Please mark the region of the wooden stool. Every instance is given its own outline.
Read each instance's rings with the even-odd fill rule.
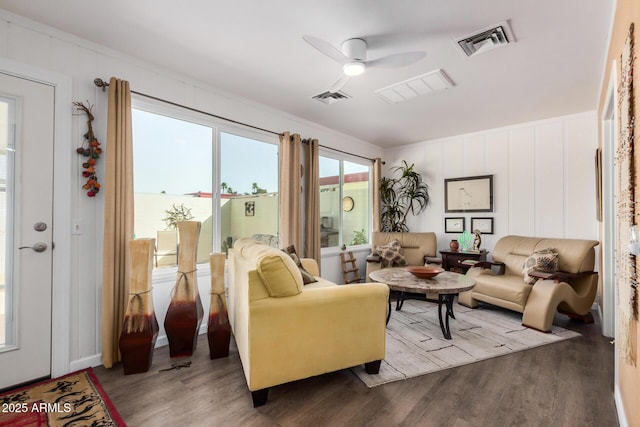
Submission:
[[[361,281],[361,277],[359,275],[359,270],[356,264],[356,259],[351,251],[340,253],[342,264],[343,278],[344,284],[356,283]]]

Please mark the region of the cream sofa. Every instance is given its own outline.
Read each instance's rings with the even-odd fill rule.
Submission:
[[[505,236],[497,242],[493,251],[493,263],[478,263],[479,267],[471,268],[466,274],[475,278],[476,284],[473,290],[459,294],[458,303],[473,308],[478,307],[478,300],[523,313],[522,323],[526,326],[546,332],[550,331],[554,316],[557,310],[572,317],[579,317],[588,322],[594,321],[590,311],[596,295],[598,276],[594,271],[595,253],[594,248],[599,243],[593,240],[561,239],[515,236]],[[533,284],[526,284],[523,277],[523,268],[526,260],[533,252],[549,248],[554,249],[559,255],[557,273],[539,274],[540,279]],[[497,272],[487,267],[499,268]]]
[[[269,387],[321,374],[364,364],[367,372],[371,374],[378,373],[381,360],[385,358],[386,314],[389,289],[385,284],[373,283],[340,286],[319,277],[318,264],[312,259],[301,259],[303,267],[317,278],[317,282],[305,285],[297,265],[286,253],[250,239],[238,239],[229,253],[228,309],[230,321],[249,389],[256,407],[266,403]]]
[[[376,251],[377,247],[389,244],[394,240],[398,241],[401,247],[408,266],[423,266],[426,262],[433,263],[441,263],[440,259],[436,257],[437,253],[437,241],[435,233],[431,232],[372,232],[372,254],[367,258],[366,271],[367,281],[371,272],[382,268],[381,258]]]

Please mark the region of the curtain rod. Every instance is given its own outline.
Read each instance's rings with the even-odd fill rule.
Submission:
[[[187,106],[167,100],[143,93],[137,91],[131,90],[131,93],[151,99],[157,101],[161,102],[202,114],[243,126],[280,136],[282,133],[273,131],[248,124],[224,117],[191,107]],[[102,88],[103,93],[110,84],[99,78],[94,79],[94,84],[98,87]]]
[[[195,112],[243,126],[280,136],[284,134],[277,132],[255,126],[217,115],[208,112],[160,98],[133,90],[131,90],[131,93],[151,99]],[[368,160],[373,162],[375,160],[373,159],[350,153],[330,147],[319,145],[320,147],[353,156]],[[102,88],[103,93],[110,84],[100,78],[95,78],[94,83],[96,86]]]
[[[373,162],[375,159],[370,158],[363,156],[351,153],[338,149],[331,147],[324,146],[319,144],[319,147],[327,149],[344,154],[355,157],[361,158]],[[309,139],[303,139],[302,142],[304,144],[308,144]],[[384,160],[383,162],[382,160],[382,164],[385,164]]]

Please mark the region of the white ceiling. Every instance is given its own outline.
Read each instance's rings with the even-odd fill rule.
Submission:
[[[596,109],[604,66],[611,16],[615,2],[599,0],[323,0],[183,0],[110,0],[101,2],[84,0],[0,0],[1,8],[150,62],[196,78],[212,85],[381,146],[387,147]],[[328,89],[341,73],[340,65],[317,51],[301,39],[303,34],[314,35],[338,47],[342,41],[355,37],[364,38],[369,46],[368,59],[399,52],[422,50],[427,52],[426,58],[408,67],[397,69],[369,69],[361,76],[352,78],[342,90],[353,98],[329,106],[310,98]],[[436,92],[395,105],[388,104],[374,94],[375,90],[439,68],[443,69],[456,84],[452,89]],[[453,39],[508,19],[517,43],[470,58],[462,56]]]

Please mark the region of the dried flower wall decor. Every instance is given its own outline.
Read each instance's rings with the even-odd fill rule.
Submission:
[[[637,350],[633,340],[632,323],[638,320],[638,300],[640,296],[638,289],[638,257],[630,252],[631,230],[636,223],[638,201],[635,196],[637,182],[635,160],[635,121],[637,112],[635,107],[634,90],[635,83],[634,76],[635,72],[634,65],[636,57],[634,43],[634,24],[631,23],[620,57],[620,79],[618,83],[618,135],[616,153],[616,161],[618,177],[617,182],[617,211],[618,230],[616,262],[616,277],[618,309],[618,319],[616,344],[619,348],[619,353],[627,365],[635,366],[637,357]]]
[[[96,165],[102,151],[100,144],[94,134],[92,127],[92,123],[94,117],[91,111],[93,107],[87,100],[86,106],[83,102],[74,102],[73,105],[80,111],[84,112],[87,116],[87,122],[88,130],[84,135],[84,140],[82,146],[76,149],[76,152],[87,159],[82,165],[83,169],[82,176],[88,179],[82,188],[87,191],[87,197],[94,197],[99,191],[101,186],[98,181],[96,174]]]

